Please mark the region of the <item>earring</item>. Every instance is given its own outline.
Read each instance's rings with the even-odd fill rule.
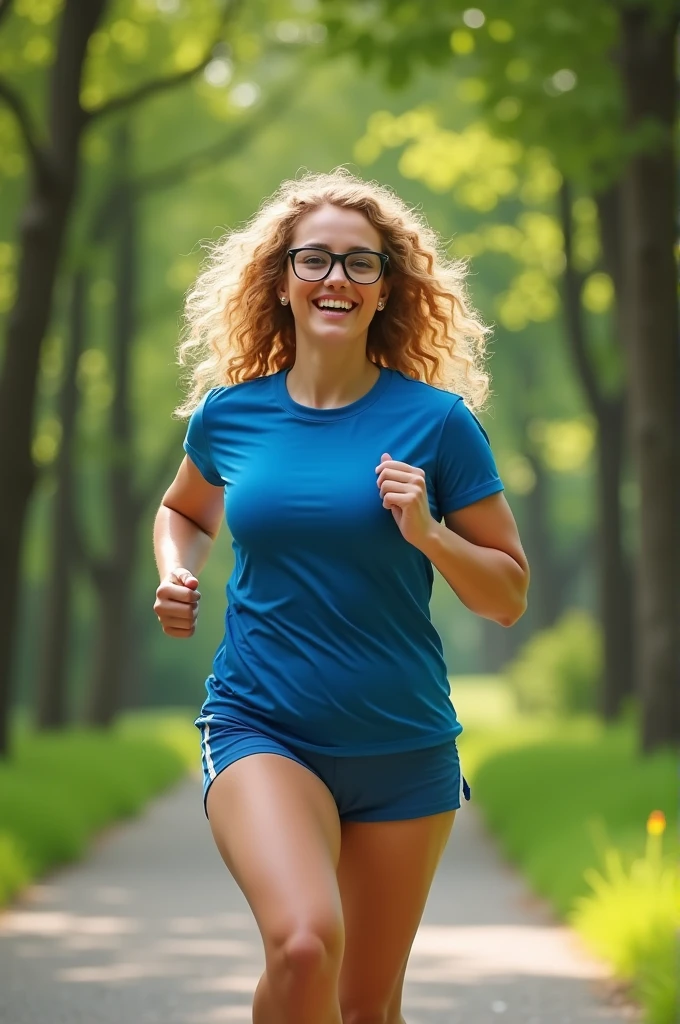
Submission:
[[[283,306],[287,305],[289,301],[287,297],[285,296],[280,296],[280,301]]]
[[[384,309],[385,303],[383,300],[379,300],[377,304],[377,308],[380,312]]]

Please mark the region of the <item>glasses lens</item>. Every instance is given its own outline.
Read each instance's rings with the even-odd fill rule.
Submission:
[[[381,261],[378,255],[374,253],[353,253],[348,255],[345,264],[347,276],[356,283],[365,284],[371,284],[378,280],[381,272]]]
[[[322,279],[328,271],[331,261],[330,255],[326,251],[315,249],[303,249],[296,253],[294,259],[294,268],[296,273],[302,280],[313,281]]]

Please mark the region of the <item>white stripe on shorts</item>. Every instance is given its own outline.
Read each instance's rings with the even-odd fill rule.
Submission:
[[[211,780],[217,778],[212,759],[209,741],[209,736],[210,734],[208,721],[213,717],[211,716],[202,723],[201,729],[203,737],[202,744],[204,752],[208,773]]]

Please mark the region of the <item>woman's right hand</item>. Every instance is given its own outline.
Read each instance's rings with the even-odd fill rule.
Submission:
[[[200,596],[198,589],[198,581],[189,570],[179,567],[170,572],[160,583],[156,592],[156,598],[153,608],[166,634],[173,637],[188,638],[194,634]]]

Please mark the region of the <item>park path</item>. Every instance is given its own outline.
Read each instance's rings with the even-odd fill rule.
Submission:
[[[0,916],[0,1023],[7,1024],[225,1024],[250,1021],[250,1000],[263,965],[261,943],[244,898],[221,863],[202,812],[199,781],[193,777],[153,802],[139,819],[110,829],[96,841],[86,861],[53,874]],[[437,875],[410,960],[405,989],[404,1014],[407,1024],[622,1024],[635,1018],[632,1010],[614,1006],[603,967],[586,956],[573,933],[557,924],[545,907],[499,857],[472,804],[463,804]]]

